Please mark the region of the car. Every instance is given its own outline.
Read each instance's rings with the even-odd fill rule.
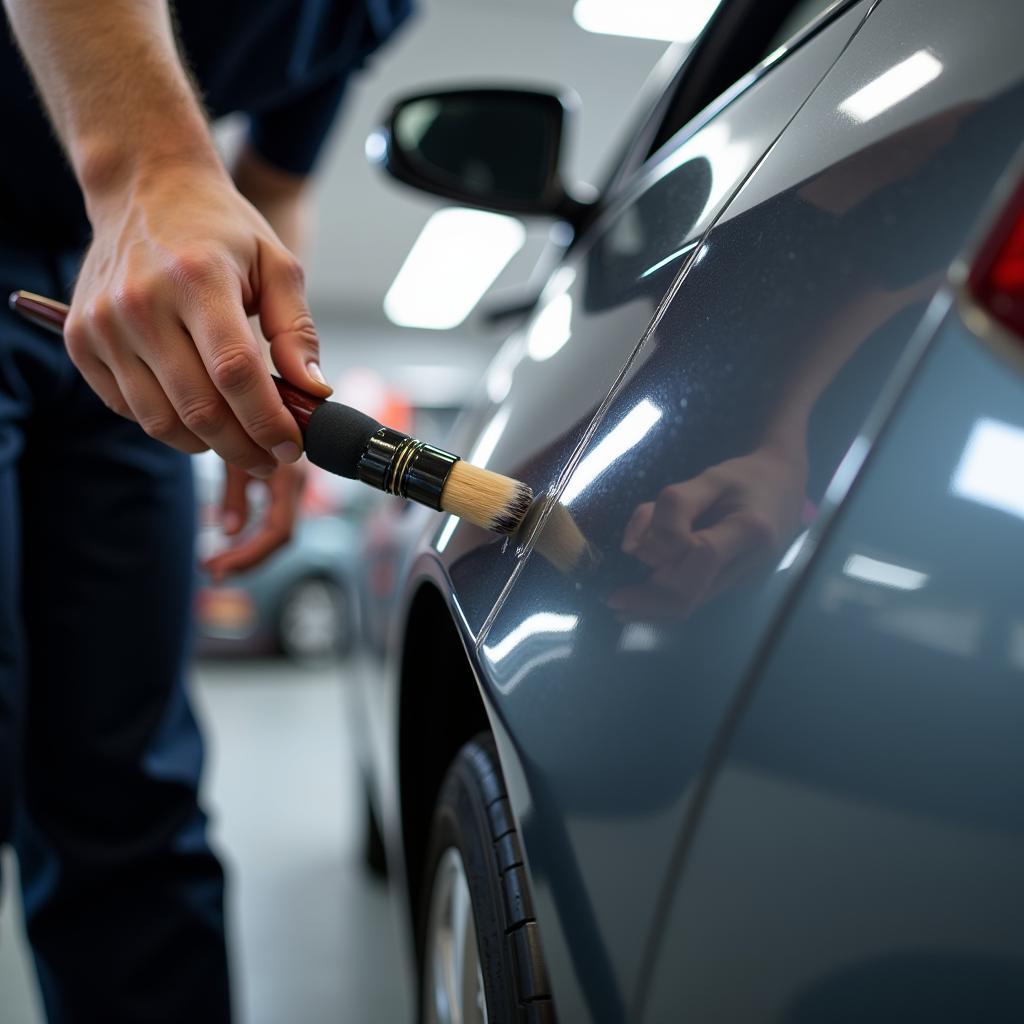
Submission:
[[[207,657],[282,654],[295,662],[313,664],[346,655],[353,641],[355,603],[352,597],[361,538],[359,522],[365,510],[364,494],[352,488],[336,487],[326,473],[312,471],[302,500],[303,512],[291,541],[260,565],[217,584],[203,575],[196,592],[195,617],[199,652]],[[218,512],[223,472],[222,462],[210,452],[193,458],[201,528],[198,540],[199,550],[207,556],[224,543]],[[254,519],[261,514],[258,506],[254,508]]]
[[[536,501],[518,536],[505,538],[422,508],[384,509],[370,530],[357,649],[361,763],[418,982],[421,1022],[982,1021],[1024,1020],[1024,586],[1024,60],[1024,9],[1018,0],[842,0],[826,3],[724,0],[634,125],[596,198],[584,198],[564,178],[563,143],[573,111],[561,96],[503,87],[436,91],[396,103],[372,150],[398,180],[468,206],[565,222],[572,236],[525,323],[505,340],[447,447],[532,486]]]

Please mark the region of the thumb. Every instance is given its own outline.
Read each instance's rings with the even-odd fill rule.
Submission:
[[[258,310],[261,329],[269,344],[272,362],[283,378],[292,384],[320,397],[327,397],[332,391],[325,381],[319,365],[319,340],[306,299],[302,267],[295,257],[285,251],[271,253],[264,250],[261,260]]]

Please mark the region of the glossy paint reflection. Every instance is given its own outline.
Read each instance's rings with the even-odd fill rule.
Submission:
[[[629,186],[548,282],[532,320],[507,340],[489,369],[480,399],[449,446],[456,450],[468,449],[499,408],[508,408],[508,426],[491,454],[489,468],[526,481],[539,496],[549,492],[562,478],[567,464],[583,443],[591,423],[685,264],[698,262],[701,239],[728,200],[841,49],[857,21],[853,14],[822,31],[805,50],[802,62],[784,62],[763,82],[753,82],[740,99],[720,112],[712,123],[685,129],[661,161]],[[505,547],[474,527],[457,526],[445,546],[445,563],[461,599],[470,632],[480,629],[516,566],[516,547]]]
[[[1017,913],[1024,880],[1024,777],[1022,659],[1024,524],[1020,510],[999,491],[1003,480],[1018,481],[1021,461],[1002,461],[1024,437],[1024,379],[975,339],[954,312],[943,326],[918,377],[814,564],[808,583],[759,680],[714,784],[669,917],[646,1020],[655,1021],[692,1015],[757,1022],[849,1019],[954,1021],[1019,1019],[1024,1009],[1024,938]],[[710,931],[693,924],[714,919]]]
[[[648,933],[673,870],[673,845],[686,821],[716,736],[787,598],[819,543],[826,503],[845,494],[873,442],[865,428],[896,372],[907,374],[935,322],[925,316],[1018,142],[1003,127],[1024,117],[1024,88],[1006,86],[1004,65],[981,84],[974,66],[944,59],[957,45],[935,28],[934,5],[910,5],[920,24],[887,24],[882,4],[844,56],[706,237],[672,301],[627,367],[590,435],[559,477],[553,496],[599,554],[586,572],[565,574],[543,557],[526,560],[479,649],[486,685],[514,742],[524,781],[511,795],[524,810],[523,836],[538,878],[538,913],[558,922],[549,955],[571,959],[562,969],[588,981],[612,967],[619,1007],[644,987],[643,949],[623,937]],[[895,595],[909,599],[934,594],[932,565],[867,545],[847,550],[829,597],[868,610]],[[838,107],[860,87],[906,58],[905,33],[935,39],[944,70],[871,120],[871,136]],[[973,642],[973,621],[956,609],[929,606],[889,618],[889,630],[953,647]],[[572,631],[509,647],[497,661],[488,654],[539,613],[577,619]],[[616,1019],[596,1003],[569,990],[569,1008],[597,1020]],[[640,439],[625,444],[617,430],[641,409],[650,411]],[[600,272],[582,275],[584,308],[600,306]],[[628,255],[628,232],[611,246],[641,274],[652,262]],[[629,872],[629,900],[608,897],[608,884]],[[554,513],[541,522],[535,545],[540,550],[557,526]],[[816,156],[817,167],[800,166],[793,153]],[[651,1020],[677,1019],[664,1002]],[[559,355],[575,352],[579,331]]]

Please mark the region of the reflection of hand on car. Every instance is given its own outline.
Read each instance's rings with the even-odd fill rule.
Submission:
[[[629,617],[686,617],[724,589],[736,583],[776,556],[798,527],[804,503],[807,472],[806,454],[802,443],[784,446],[766,445],[749,454],[713,466],[691,480],[666,486],[654,501],[638,505],[626,526],[621,549],[652,569],[647,581],[618,589],[608,599],[609,606]]]

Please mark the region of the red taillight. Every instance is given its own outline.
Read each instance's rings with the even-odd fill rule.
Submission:
[[[993,318],[1024,337],[1024,182],[1017,189],[1004,213],[977,255],[969,277],[969,287],[976,300]]]

